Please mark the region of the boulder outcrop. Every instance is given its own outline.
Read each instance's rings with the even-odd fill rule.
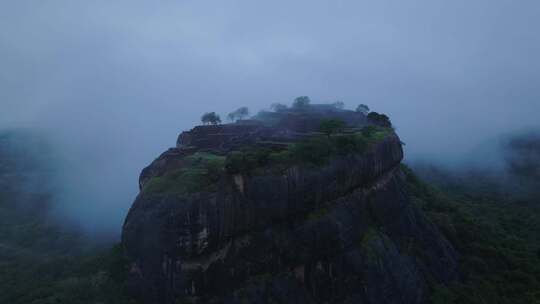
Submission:
[[[196,186],[175,188],[175,182],[193,183],[185,177],[199,176],[200,166],[207,157],[209,162],[220,163],[233,151],[244,145],[252,146],[276,138],[294,141],[302,137],[289,129],[250,124],[198,127],[180,136],[178,147],[167,151],[142,172],[140,182],[141,191],[128,214],[123,229],[122,241],[127,257],[131,260],[130,283],[132,291],[146,303],[423,303],[428,300],[430,284],[444,284],[456,279],[457,253],[431,222],[410,202],[400,168],[403,152],[399,138],[393,131],[370,145],[366,152],[334,156],[322,165],[293,164],[281,171],[264,170],[248,173],[229,173],[225,170],[208,179],[196,179]]]

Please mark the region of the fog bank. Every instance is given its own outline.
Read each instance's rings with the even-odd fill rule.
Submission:
[[[177,134],[197,123],[202,112],[215,111],[223,116],[241,106],[248,106],[253,113],[275,102],[290,103],[295,96],[309,95],[314,102],[343,101],[350,109],[361,103],[389,115],[406,145],[407,157],[456,163],[471,152],[486,149],[502,133],[540,127],[540,35],[540,2],[528,0],[518,2],[498,0],[459,1],[285,1],[259,2],[241,1],[213,2],[187,1],[5,1],[0,4],[0,128],[23,127],[40,129],[57,149],[61,160],[59,178],[63,184],[58,203],[67,219],[77,221],[90,232],[118,234],[124,216],[137,192],[137,178],[141,169],[175,142]]]

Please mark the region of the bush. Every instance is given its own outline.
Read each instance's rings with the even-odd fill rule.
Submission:
[[[363,153],[367,147],[367,141],[363,137],[355,135],[348,135],[344,136],[339,136],[334,139],[335,148],[337,155],[347,155],[359,153]]]
[[[362,128],[361,132],[363,136],[367,137],[371,137],[377,132],[379,128],[377,126],[371,125],[369,125]]]
[[[305,141],[294,144],[291,148],[291,153],[294,160],[298,162],[303,162],[316,165],[323,165],[333,153],[335,147],[331,143],[331,141],[325,138],[313,138]]]
[[[362,113],[362,114],[366,115],[368,114],[370,110],[368,106],[364,104],[361,104],[356,108],[356,112]]]
[[[364,153],[370,145],[385,137],[389,134],[387,129],[383,129],[378,127],[373,127],[375,128],[371,138],[367,138],[360,133],[343,135],[345,134],[340,134],[330,137],[323,136],[313,137],[290,145],[287,149],[279,151],[274,151],[262,148],[251,148],[230,152],[225,163],[225,168],[229,174],[248,174],[252,173],[256,170],[266,167],[269,169],[275,169],[280,172],[295,164],[305,164],[317,166],[325,165],[333,157]]]
[[[367,119],[373,123],[379,126],[386,127],[390,128],[392,125],[390,120],[388,116],[384,114],[380,114],[376,112],[371,112],[367,115]]]
[[[214,112],[210,112],[203,114],[201,118],[201,122],[206,125],[207,124],[216,125],[221,123],[221,119],[219,115],[218,115]]]
[[[181,194],[192,193],[206,190],[210,190],[214,187],[216,182],[221,178],[225,163],[225,157],[209,153],[203,153],[199,152],[189,156],[184,159],[185,163],[181,169],[169,172],[162,176],[157,176],[150,179],[142,191],[145,193],[162,193]]]
[[[295,99],[293,103],[293,108],[298,109],[303,109],[307,108],[310,104],[311,102],[309,97],[307,96],[302,96],[295,98]]]
[[[329,137],[333,134],[340,132],[346,125],[342,120],[334,119],[330,119],[328,120],[323,120],[320,125],[320,131],[324,133]]]
[[[271,152],[270,150],[262,148],[250,148],[240,151],[236,151],[229,153],[225,163],[225,168],[229,174],[250,173],[254,170],[258,168],[266,166],[268,164]]]

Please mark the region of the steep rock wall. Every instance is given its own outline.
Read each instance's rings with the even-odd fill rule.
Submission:
[[[457,254],[432,224],[410,202],[398,167],[403,156],[399,138],[393,134],[364,154],[334,159],[322,168],[295,166],[278,175],[224,176],[220,181],[216,191],[195,193],[190,195],[140,194],[133,205],[124,224],[122,240],[126,253],[132,262],[130,283],[146,303],[169,303],[181,299],[204,303],[240,303],[244,301],[252,303],[321,303],[424,303],[428,294],[427,279],[445,284],[455,278]],[[163,174],[167,167],[161,158],[148,168],[146,177]],[[173,158],[181,161],[182,154],[175,154]]]

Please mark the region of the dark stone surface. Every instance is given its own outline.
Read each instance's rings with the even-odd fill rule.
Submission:
[[[153,161],[151,165],[143,169],[140,175],[139,180],[139,189],[142,189],[145,184],[151,177],[160,176],[164,174],[168,171],[173,170],[182,166],[183,162],[181,160],[192,152],[188,149],[183,149],[171,148],[160,155],[157,159]]]
[[[177,143],[177,148],[183,148],[192,147],[200,149],[219,149],[226,150],[237,146],[255,143],[265,137],[270,137],[276,130],[274,129],[254,124],[225,124],[223,125],[216,125],[198,126],[189,131],[180,133]]]
[[[410,202],[399,167],[403,155],[399,138],[393,134],[364,154],[333,159],[327,166],[319,168],[294,166],[281,175],[222,176],[216,191],[179,196],[175,195],[140,193],[133,205],[124,223],[122,241],[127,256],[132,262],[130,282],[134,293],[147,303],[172,303],[176,300],[199,303],[425,303],[428,294],[427,279],[446,284],[456,278],[457,254],[432,223]],[[181,159],[191,152],[184,147],[167,151],[141,174],[141,185],[152,176],[158,176],[183,164]],[[190,131],[189,136],[206,136],[204,132],[232,134],[227,140],[215,142],[228,142],[236,136],[260,139],[266,127],[245,124],[241,126],[223,127]],[[196,138],[184,136],[181,141],[207,147]]]

